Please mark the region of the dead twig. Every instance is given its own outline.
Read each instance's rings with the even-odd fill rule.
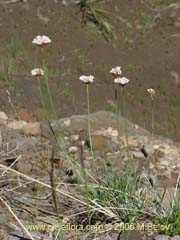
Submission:
[[[56,160],[54,156],[54,146],[52,149],[52,155],[50,159],[51,164],[50,177],[51,188],[52,192],[52,196],[54,204],[54,207],[57,214],[58,220],[59,218],[59,211],[58,207],[57,196],[55,187],[54,178],[54,165]]]
[[[13,211],[6,201],[1,197],[0,196],[0,201],[6,206],[8,210],[13,216],[17,221],[22,228],[30,238],[31,240],[35,240],[29,232],[25,227],[23,224]]]

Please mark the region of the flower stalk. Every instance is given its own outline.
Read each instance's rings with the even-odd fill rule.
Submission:
[[[41,103],[43,110],[44,117],[47,121],[48,117],[46,109],[45,104],[45,103],[42,90],[41,85],[41,81],[40,83],[41,78],[44,74],[44,71],[40,68],[36,68],[32,70],[31,71],[32,76],[36,77],[37,81],[38,87],[40,98]]]
[[[89,84],[86,85],[87,95],[87,106],[88,122],[88,134],[90,146],[91,153],[93,160],[93,169],[95,169],[95,162],[93,148],[91,134],[90,118],[90,101],[89,97],[90,99],[89,94]]]
[[[48,44],[52,42],[50,38],[48,36],[42,35],[43,36],[39,35],[35,37],[32,42],[33,44],[38,46],[39,48],[40,46],[40,53],[42,65],[43,70],[42,70],[44,75],[46,87],[50,104],[51,110],[53,117],[57,122],[57,124],[59,128],[62,138],[64,139],[64,133],[60,124],[57,120],[58,120],[58,118],[55,107],[52,95],[50,90],[49,83],[48,75],[46,66],[45,61],[45,48]],[[46,108],[44,100],[43,101],[43,109],[47,109]],[[42,99],[43,97],[42,90],[40,93]],[[48,120],[48,115],[46,110],[46,117]]]
[[[42,66],[44,73],[45,81],[47,90],[48,96],[50,103],[52,112],[54,119],[57,119],[57,115],[53,100],[49,85],[48,75],[45,63],[44,51],[44,47],[41,47],[41,52],[42,62]]]
[[[115,91],[115,98],[116,112],[116,120],[118,132],[118,137],[119,147],[120,159],[122,159],[122,155],[121,142],[121,133],[120,120],[119,116],[120,112],[119,112],[118,97],[118,90],[116,86]]]
[[[148,90],[147,88],[147,91],[149,94],[151,98],[151,134],[153,138],[155,126],[155,122],[154,118],[155,120],[154,115],[154,97],[156,93],[156,92],[153,88],[149,88]]]
[[[54,177],[54,166],[55,162],[54,153],[54,146],[52,149],[52,155],[50,159],[51,164],[50,175],[50,180],[52,193],[52,197],[54,205],[54,208],[58,218],[59,223],[60,221],[60,215],[58,205],[58,200],[55,186]]]
[[[90,102],[89,89],[89,85],[93,83],[94,81],[94,76],[91,75],[87,76],[84,75],[80,76],[79,80],[86,85],[86,95],[87,107],[88,123],[88,138],[89,136],[90,149],[93,160],[93,169],[95,169],[95,161],[93,149],[92,142],[91,133],[90,118]]]
[[[125,130],[126,142],[127,148],[128,146],[128,123],[127,118],[126,103],[125,90],[126,89],[122,88],[122,92],[123,104],[123,110],[125,122]]]

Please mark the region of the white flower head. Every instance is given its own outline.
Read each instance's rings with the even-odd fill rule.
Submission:
[[[121,85],[123,87],[128,84],[130,80],[125,77],[121,77],[123,78],[116,78],[114,79],[114,83]]]
[[[94,76],[90,75],[88,76],[82,75],[81,77],[80,75],[80,79],[79,77],[80,81],[81,81],[86,84],[90,84],[94,82]]]
[[[44,75],[44,71],[40,68],[36,68],[32,70],[31,71],[32,76],[34,76],[39,77]]]
[[[32,42],[33,44],[43,47],[48,44],[51,43],[51,39],[47,36],[43,35],[39,35],[35,37]]]
[[[154,95],[155,97],[156,92],[153,88],[149,88],[148,90],[147,88],[147,91],[150,95],[152,100],[154,100]]]
[[[76,154],[78,152],[78,148],[75,146],[73,146],[69,148],[69,153],[72,154]]]
[[[117,78],[118,77],[122,74],[121,67],[119,66],[116,67],[111,69],[110,72],[112,75],[112,76]]]

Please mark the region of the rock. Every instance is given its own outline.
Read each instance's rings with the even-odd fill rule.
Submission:
[[[154,240],[170,240],[170,237],[166,235],[156,235],[158,236],[154,237]]]
[[[7,120],[8,120],[8,117],[5,112],[0,112],[0,119]]]
[[[74,142],[78,141],[80,136],[77,134],[75,135],[71,135],[70,140]]]
[[[136,240],[142,240],[141,233],[142,232],[135,230],[131,230],[133,231],[127,230],[129,231],[123,231],[120,239],[123,240],[131,239]]]
[[[28,135],[28,134],[32,136],[36,136],[41,135],[41,126],[39,122],[35,122],[33,123],[29,123],[27,124],[22,128],[24,133]]]
[[[18,134],[13,138],[12,143],[13,144],[16,146],[18,146],[18,150],[20,150],[22,154],[23,153],[25,153],[23,152],[28,150],[28,149],[32,148],[32,140],[34,145],[37,141],[37,139],[35,139],[33,140],[25,136],[23,136],[19,134]]]
[[[163,166],[168,166],[169,165],[168,161],[164,160],[165,161],[161,161],[160,164]]]
[[[23,120],[27,122],[32,122],[33,120],[32,115],[27,109],[21,108],[16,110],[18,111],[17,112],[21,120]]]
[[[69,119],[67,119],[63,121],[61,125],[63,127],[69,127],[71,123],[71,120]]]
[[[180,85],[180,78],[179,73],[178,73],[174,71],[173,70],[170,74],[173,80],[177,87],[178,86]]]
[[[12,120],[14,121],[9,121],[11,122],[7,123],[7,127],[15,130],[22,130],[27,124],[27,122],[22,120]]]
[[[137,159],[144,159],[144,156],[142,152],[138,151],[132,151],[131,153],[134,158]]]
[[[8,234],[5,239],[8,240],[30,240],[30,237],[22,230],[18,230],[20,231],[15,231]],[[53,240],[52,232],[42,233],[38,231],[34,231],[32,232],[31,230],[31,234],[33,238],[34,239],[38,239],[49,240]]]
[[[44,117],[43,110],[39,108],[37,108],[33,111],[33,115],[36,120],[40,122],[43,121]]]
[[[113,129],[113,130],[117,129],[117,124],[116,115],[113,113],[106,111],[100,111],[90,114],[90,120],[92,133],[100,129],[108,129],[109,127]],[[63,125],[72,133],[76,133],[81,130],[84,129],[88,130],[87,129],[87,122],[88,120],[87,115],[74,115],[69,118],[65,118],[60,120],[62,127]],[[142,137],[143,136],[150,136],[150,133],[146,130],[140,127],[137,129],[133,123],[128,122],[128,128],[129,136],[133,136],[138,135]],[[120,114],[119,118],[120,118],[121,125],[124,126],[124,119]],[[53,121],[53,126],[55,130],[58,128],[56,121]],[[123,127],[122,131],[122,135],[125,135],[125,130]],[[117,135],[117,131],[113,132],[113,135]]]
[[[40,125],[41,129],[41,136],[47,139],[50,139],[51,135],[50,128],[46,122],[42,122]]]
[[[151,162],[149,165],[149,169],[154,169],[155,167]]]
[[[112,127],[108,127],[107,132],[106,136],[107,134],[107,136],[113,138],[111,139],[117,140],[118,136],[118,130],[113,129]]]
[[[93,149],[95,151],[100,151],[105,153],[110,151],[110,147],[109,147],[107,138],[103,136],[99,135],[92,135],[91,139],[92,137],[92,141]],[[89,148],[89,140],[87,145],[88,145]]]
[[[25,121],[21,120],[17,121],[19,120],[14,120],[12,121],[7,124],[7,127],[12,129],[22,131],[23,133],[28,135],[28,134],[32,136],[36,136],[41,134],[41,127],[39,122],[28,123]]]
[[[0,213],[0,222],[1,226],[4,222],[6,222],[10,220],[9,214],[7,213]]]
[[[180,235],[175,235],[177,236],[174,236],[170,239],[173,240],[180,240]]]
[[[8,118],[8,117],[5,112],[0,112],[0,125],[6,125]]]

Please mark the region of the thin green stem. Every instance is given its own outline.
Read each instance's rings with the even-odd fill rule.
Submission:
[[[54,203],[54,207],[57,215],[58,221],[59,223],[60,221],[60,214],[58,206],[58,199],[57,195],[56,190],[54,179],[54,156],[52,156],[51,161],[51,166],[50,175],[50,179],[52,194],[52,198]]]
[[[42,105],[44,118],[47,120],[48,119],[48,115],[46,110],[45,103],[43,95],[41,86],[40,82],[40,78],[38,77],[37,76],[37,80],[39,92],[41,104]]]
[[[93,158],[93,167],[95,170],[95,162],[93,149],[92,144],[91,132],[90,123],[90,108],[89,93],[89,86],[90,85],[86,84],[87,88],[87,104],[88,118],[88,134],[90,146],[91,154]]]
[[[54,120],[55,119],[60,131],[62,137],[65,141],[64,134],[63,130],[58,120],[58,116],[57,115],[56,110],[52,96],[49,85],[48,75],[45,63],[44,50],[44,48],[41,48],[41,53],[42,63],[42,67],[44,72],[45,82],[47,90],[48,96],[50,103],[51,109],[53,116]]]
[[[52,111],[52,112],[54,119],[58,119],[57,116],[56,110],[54,104],[50,89],[49,84],[47,70],[45,64],[45,60],[43,57],[42,62],[42,64],[44,73],[46,86],[48,94],[48,96],[49,98]]]
[[[126,104],[126,100],[125,95],[124,88],[122,88],[123,102],[123,108],[125,123],[125,129],[126,143],[128,147],[128,128],[127,117]]]
[[[154,124],[155,126],[154,121],[154,99],[151,100],[152,116],[152,132],[151,133],[153,138],[154,132]]]
[[[129,164],[131,165],[129,149],[128,133],[128,122],[127,118],[126,103],[125,92],[124,87],[122,87],[122,91],[123,103],[123,111],[124,115],[125,129],[126,144],[127,146],[127,153]]]
[[[121,131],[120,122],[120,118],[119,114],[120,114],[119,110],[118,99],[118,90],[119,89],[115,88],[115,97],[116,111],[116,118],[118,133],[119,150],[120,156],[120,160],[122,160],[122,156],[121,141]]]
[[[77,185],[79,185],[79,181],[78,170],[77,172],[78,168],[78,167],[76,163],[75,154],[71,154],[72,158],[72,161],[75,173],[77,180],[76,178],[77,182]]]

